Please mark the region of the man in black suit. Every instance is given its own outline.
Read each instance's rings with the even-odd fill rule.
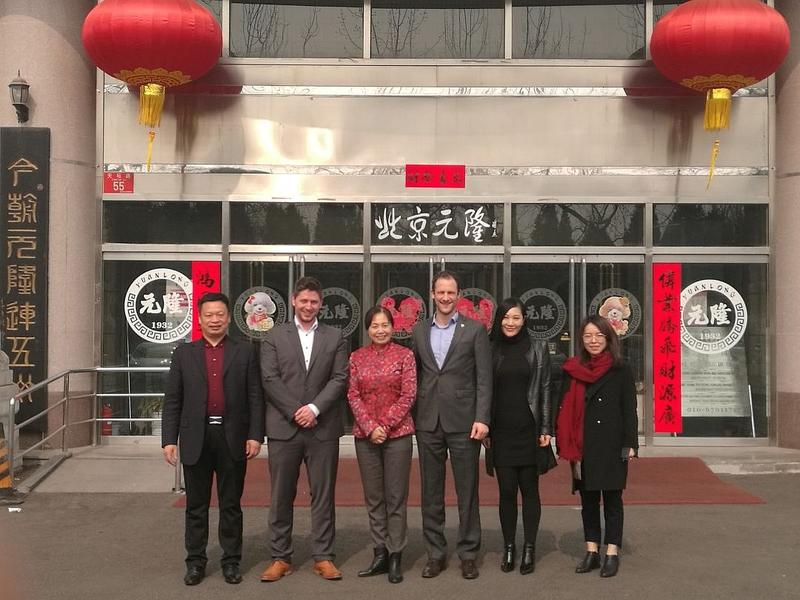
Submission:
[[[311,491],[312,553],[315,562],[314,571],[324,579],[333,580],[341,579],[341,573],[334,564],[335,511],[334,496],[339,454],[339,438],[344,434],[343,417],[344,395],[347,381],[348,349],[341,330],[319,323],[317,318],[322,302],[322,289],[318,280],[312,277],[301,277],[295,284],[292,300],[295,316],[291,322],[274,327],[263,341],[261,353],[261,368],[266,401],[266,422],[272,499],[269,515],[269,539],[272,561],[261,576],[261,581],[272,582],[292,573],[292,546],[293,508],[301,464],[305,462]]]
[[[246,461],[258,455],[264,436],[264,406],[256,351],[251,345],[234,340],[226,335],[230,320],[229,300],[224,294],[208,293],[199,300],[197,307],[203,337],[191,343],[179,345],[174,351],[165,395],[162,419],[162,445],[165,461],[176,466],[180,442],[180,459],[183,465],[186,489],[185,538],[187,572],[184,579],[185,585],[197,585],[205,577],[208,517],[213,475],[216,474],[220,517],[218,535],[223,552],[221,563],[226,583],[237,584],[242,581],[239,565],[241,559],[243,518],[240,501],[244,485]]]
[[[428,553],[428,560],[422,572],[423,578],[437,577],[446,566],[447,544],[444,533],[445,513],[444,497],[445,483],[445,464],[449,453],[458,501],[459,523],[457,551],[461,561],[462,577],[475,580],[479,574],[475,559],[482,539],[478,500],[478,469],[481,441],[487,435],[491,412],[492,376],[491,351],[486,330],[480,323],[460,315],[455,308],[460,294],[458,282],[453,274],[443,271],[434,276],[432,294],[436,310],[432,319],[417,323],[413,330],[413,341],[418,370],[418,382],[415,421],[421,476],[423,534]]]

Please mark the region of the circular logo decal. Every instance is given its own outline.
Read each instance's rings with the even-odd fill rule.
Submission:
[[[124,310],[126,321],[138,336],[150,342],[166,344],[180,340],[190,334],[192,329],[192,282],[190,277],[171,269],[153,269],[142,274],[133,281],[126,292],[124,300]]]
[[[748,314],[744,300],[737,290],[725,282],[713,279],[707,279],[694,282],[681,291],[681,340],[684,346],[702,354],[714,354],[724,352],[734,347],[742,339],[747,326]]]
[[[633,334],[638,328],[641,322],[642,313],[640,304],[634,295],[622,288],[608,288],[598,293],[593,299],[589,307],[589,315],[598,314],[609,321],[612,327],[621,339],[625,338]]]
[[[426,301],[419,294],[410,288],[404,287],[395,287],[387,290],[379,297],[378,304],[388,310],[392,314],[394,325],[393,338],[400,340],[411,338],[413,326],[418,322],[425,319],[427,315]]]
[[[484,290],[477,288],[466,288],[461,291],[461,295],[457,302],[456,307],[457,311],[462,315],[482,323],[486,327],[487,331],[491,329],[496,307],[496,302],[493,296]]]
[[[318,317],[320,322],[342,329],[343,335],[348,338],[358,328],[361,313],[360,304],[354,295],[345,289],[337,287],[323,288],[322,303]]]
[[[262,340],[274,326],[285,322],[287,315],[287,305],[280,293],[270,287],[257,286],[248,289],[239,296],[234,306],[233,313],[234,320],[237,326],[244,335],[256,340]]]
[[[567,307],[562,298],[555,291],[545,288],[534,288],[522,293],[520,299],[525,308],[525,315],[528,331],[533,338],[547,340],[560,334],[564,327],[567,317]]]

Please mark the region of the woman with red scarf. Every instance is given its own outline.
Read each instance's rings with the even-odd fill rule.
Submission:
[[[556,437],[559,457],[570,460],[573,476],[573,491],[580,492],[586,553],[575,569],[576,573],[586,573],[601,566],[599,550],[601,539],[600,501],[602,496],[605,521],[605,542],[607,548],[600,572],[600,577],[612,577],[617,575],[623,528],[623,509],[622,492],[626,485],[628,459],[637,456],[638,444],[635,382],[630,368],[622,362],[619,338],[607,320],[596,315],[585,319],[580,328],[581,345],[578,355],[567,360],[563,366],[565,376],[562,399],[556,423]]]

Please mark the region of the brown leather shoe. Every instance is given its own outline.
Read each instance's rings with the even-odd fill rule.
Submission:
[[[316,573],[326,580],[340,580],[342,577],[342,573],[338,570],[333,562],[329,560],[323,560],[319,561],[316,561],[314,565],[314,572]]]
[[[278,580],[285,576],[290,575],[293,571],[292,564],[282,560],[275,559],[262,574],[260,578],[261,582],[273,582]]]

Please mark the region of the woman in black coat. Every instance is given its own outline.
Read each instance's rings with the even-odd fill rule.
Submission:
[[[515,541],[518,515],[517,498],[521,491],[524,538],[523,552],[520,564],[520,574],[528,574],[534,570],[535,545],[541,513],[538,480],[540,472],[547,469],[539,466],[543,453],[548,452],[555,462],[549,447],[552,431],[552,412],[550,388],[550,362],[548,348],[544,341],[531,339],[525,324],[524,307],[517,298],[509,298],[502,301],[498,307],[491,335],[492,346],[494,391],[493,400],[490,439],[485,441],[497,479],[500,493],[499,513],[504,540],[504,552],[500,569],[507,573],[515,567]]]
[[[581,327],[581,346],[578,355],[567,360],[563,367],[565,376],[562,399],[556,424],[558,455],[571,461],[573,476],[573,492],[577,490],[581,494],[583,527],[586,546],[585,558],[576,566],[576,573],[585,573],[600,567],[599,547],[601,542],[600,502],[602,495],[605,521],[605,542],[607,548],[600,573],[601,577],[614,577],[619,569],[619,549],[622,543],[623,515],[622,491],[625,487],[629,460],[637,455],[638,445],[635,384],[631,369],[621,361],[619,338],[607,320],[598,316],[586,318]]]

